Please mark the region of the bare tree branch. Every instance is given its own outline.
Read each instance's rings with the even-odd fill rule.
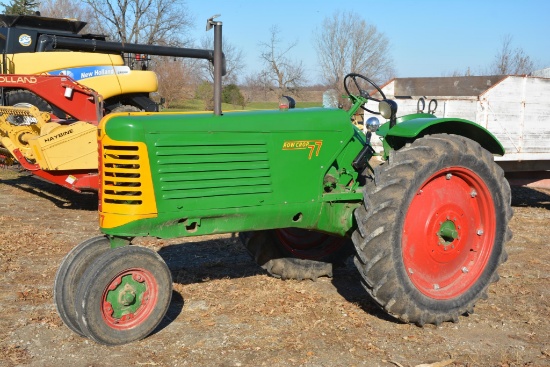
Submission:
[[[223,78],[224,85],[232,84],[236,84],[240,72],[245,68],[244,59],[244,55],[241,49],[229,42],[223,36],[222,42],[222,46],[226,61],[226,74]],[[212,64],[204,62],[202,64],[203,78],[213,83],[214,77],[214,70]],[[206,34],[201,40],[201,48],[206,49],[214,49],[214,42],[211,34]]]
[[[289,58],[287,54],[297,45],[297,41],[281,46],[281,41],[279,35],[280,31],[277,26],[272,26],[270,30],[270,40],[267,42],[261,42],[259,45],[261,49],[260,57],[264,64],[263,76],[268,78],[270,82],[265,85],[271,85],[277,92],[280,97],[289,93],[298,94],[305,83],[305,69],[302,61],[294,61]]]
[[[390,55],[388,41],[384,35],[378,31],[376,27],[368,24],[355,13],[347,12],[348,13],[335,12],[332,16],[325,18],[320,29],[316,32],[314,40],[323,77],[326,83],[340,92],[344,89],[342,83],[345,75],[352,72],[362,74],[380,83],[385,81],[394,75],[393,62]]]
[[[535,68],[534,63],[528,55],[527,56],[522,48],[512,48],[512,41],[513,37],[510,35],[505,35],[502,40],[501,47],[498,51],[493,62],[490,67],[489,73],[496,75],[518,75],[531,73]]]
[[[68,18],[80,20],[88,23],[81,33],[100,33],[99,29],[95,24],[95,20],[90,15],[92,11],[90,7],[86,4],[79,3],[71,0],[42,0],[40,2],[39,9],[42,16],[56,18]]]
[[[158,93],[165,98],[165,108],[172,107],[175,103],[185,99],[190,99],[194,97],[194,90],[199,82],[196,64],[184,59],[167,57],[160,57],[155,61],[154,70],[157,74],[159,85]]]
[[[91,8],[101,32],[106,34],[116,41],[134,43],[159,44],[181,45],[188,42],[185,35],[192,22],[188,14],[184,0],[85,0],[84,2]]]

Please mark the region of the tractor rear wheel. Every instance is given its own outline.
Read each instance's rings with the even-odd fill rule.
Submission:
[[[99,257],[84,273],[78,287],[75,302],[77,319],[83,333],[98,343],[108,345],[119,345],[142,339],[148,335],[159,325],[167,311],[170,303],[172,291],[172,283],[170,271],[161,257],[155,252],[147,248],[134,246],[124,246],[112,250]]]
[[[255,261],[272,276],[283,279],[295,279],[299,280],[308,279],[315,280],[319,277],[324,276],[332,277],[333,267],[343,265],[345,261],[353,252],[353,246],[349,238],[333,236],[319,232],[296,228],[281,229],[239,233],[241,240]]]
[[[508,258],[503,245],[513,237],[507,224],[512,216],[510,188],[499,166],[495,164],[492,155],[475,142],[460,136],[439,134],[421,138],[400,150],[392,152],[388,163],[375,168],[375,183],[366,186],[364,204],[355,211],[358,227],[352,236],[357,252],[355,263],[363,279],[364,286],[370,296],[391,315],[403,321],[424,325],[458,320],[459,315],[473,312],[474,304],[481,298],[486,298],[489,285],[498,280],[497,267]]]
[[[76,318],[75,303],[75,299],[76,289],[85,270],[101,255],[110,249],[110,243],[106,236],[98,236],[89,239],[81,243],[70,251],[62,261],[56,274],[54,284],[54,301],[59,315],[67,327],[80,335],[85,336],[80,327]]]

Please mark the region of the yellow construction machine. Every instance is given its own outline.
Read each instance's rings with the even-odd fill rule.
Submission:
[[[159,106],[148,95],[157,90],[156,73],[147,70],[148,55],[182,57],[214,60],[214,50],[207,50],[113,42],[107,41],[105,36],[79,33],[86,23],[75,20],[59,19],[35,16],[0,15],[0,47],[2,51],[0,82],[0,164],[18,163],[33,174],[76,191],[98,190],[99,184],[97,173],[97,125],[102,117],[109,113],[148,112],[158,112]],[[221,69],[225,69],[223,54]]]
[[[146,60],[135,64],[135,59],[148,60],[140,54],[127,56],[132,59],[131,65],[126,65],[121,50],[116,50],[110,53],[99,53],[95,50],[78,51],[79,45],[84,46],[95,41],[105,41],[105,36],[79,33],[87,23],[81,21],[33,16],[0,15],[0,46],[2,50],[1,68],[3,76],[35,74],[68,76],[74,80],[94,90],[102,96],[105,109],[109,112],[138,110],[149,111],[158,111],[158,105],[149,98],[149,94],[157,91],[158,85],[156,75],[153,71],[143,70],[147,65]],[[23,89],[7,88],[2,93],[3,105],[20,106],[34,105],[41,110],[61,114],[61,111],[34,94]],[[59,47],[57,40],[72,40],[72,47]],[[136,67],[141,70],[132,70],[130,66]]]

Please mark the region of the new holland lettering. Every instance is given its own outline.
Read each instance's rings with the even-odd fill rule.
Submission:
[[[18,76],[9,75],[5,76],[0,76],[0,82],[3,83],[30,83],[34,84],[37,83],[37,78],[32,76]]]

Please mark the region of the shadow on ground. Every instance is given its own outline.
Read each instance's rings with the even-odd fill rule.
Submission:
[[[185,303],[183,297],[177,291],[173,290],[170,305],[166,314],[160,323],[155,329],[148,337],[155,334],[160,332],[176,319],[182,311]]]
[[[158,252],[171,270],[174,282],[184,285],[196,283],[200,283],[206,280],[230,278],[240,278],[263,274],[263,270],[254,263],[240,242],[239,238],[235,237],[229,238],[212,239],[205,241],[186,242],[181,244],[171,245],[161,248]]]
[[[183,285],[199,283],[216,279],[235,279],[254,276],[266,273],[252,259],[236,235],[231,238],[224,238],[198,242],[190,242],[163,247],[158,252],[170,268],[174,282]],[[335,269],[332,283],[340,295],[347,301],[355,304],[362,308],[365,312],[387,321],[394,322],[399,322],[381,309],[370,297],[361,285],[361,278],[353,263],[351,257],[344,266]],[[171,319],[177,318],[177,314],[172,314]],[[181,312],[182,304],[178,311]]]
[[[0,180],[0,183],[15,187],[22,191],[27,192],[50,201],[56,206],[60,208],[92,211],[96,211],[98,207],[98,195],[94,192],[90,192],[78,193],[64,187],[41,180],[35,176],[24,173],[20,173],[16,177]]]
[[[527,187],[512,187],[512,206],[522,207],[543,208],[550,210],[550,191],[546,190],[529,188]]]

